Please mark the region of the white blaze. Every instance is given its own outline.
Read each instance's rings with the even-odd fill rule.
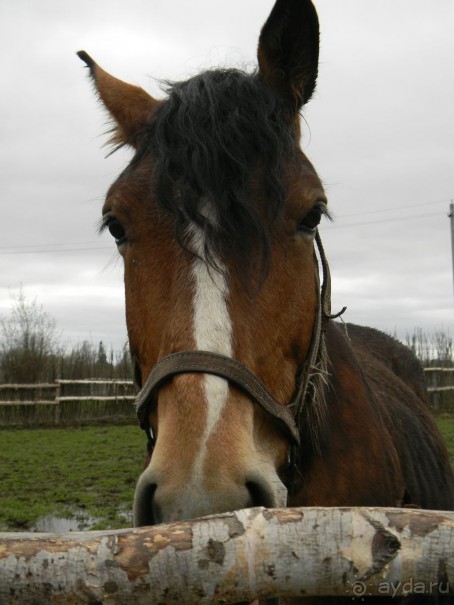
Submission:
[[[195,344],[197,349],[225,355],[232,357],[232,326],[227,304],[229,291],[225,275],[214,269],[210,269],[204,261],[203,236],[194,229],[192,242],[194,251],[201,258],[194,258],[192,269],[195,286],[193,304],[193,318]],[[208,440],[220,418],[228,396],[228,382],[224,379],[208,374],[204,376],[204,392],[207,409],[206,424],[199,453],[195,462],[193,473],[193,477],[196,481],[201,479]],[[225,270],[221,263],[217,261],[221,269]]]

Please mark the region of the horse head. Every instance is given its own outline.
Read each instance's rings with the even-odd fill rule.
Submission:
[[[137,485],[133,510],[136,526],[193,517],[258,505],[277,507],[287,504],[289,450],[301,439],[292,424],[296,411],[290,406],[300,386],[302,369],[310,356],[319,317],[320,299],[317,262],[314,247],[318,223],[327,211],[327,201],[318,175],[300,148],[299,111],[314,92],[318,66],[319,34],[316,10],[309,0],[278,0],[260,33],[257,70],[250,74],[234,69],[211,70],[168,86],[166,99],[156,100],[140,88],[121,82],[101,69],[85,52],[78,53],[88,66],[99,97],[114,120],[113,143],[134,148],[133,160],[109,189],[103,209],[103,227],[111,232],[124,262],[127,328],[137,384],[144,389],[139,400],[142,426],[147,430],[153,451]],[[199,355],[177,369],[173,369],[192,350]],[[223,371],[223,358],[229,373],[240,367],[240,380]],[[271,402],[268,409],[249,382]]]

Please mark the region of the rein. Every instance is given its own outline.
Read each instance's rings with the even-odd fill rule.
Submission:
[[[322,267],[322,284],[320,289],[320,282],[317,257],[314,249],[318,297],[317,310],[308,354],[297,374],[295,395],[289,405],[283,405],[276,400],[263,382],[242,363],[230,357],[211,352],[197,350],[183,351],[168,355],[156,363],[136,399],[136,409],[141,428],[146,431],[148,438],[148,452],[152,453],[156,439],[148,421],[148,411],[155,403],[159,387],[169,379],[178,374],[189,373],[203,373],[215,375],[225,379],[239,388],[271,415],[281,430],[286,433],[290,445],[289,450],[288,463],[291,470],[297,469],[297,455],[300,445],[301,422],[303,410],[307,401],[312,397],[310,386],[311,377],[320,360],[322,339],[328,320],[338,317],[345,311],[345,306],[339,314],[331,315],[331,280],[329,268],[318,231],[315,238]]]

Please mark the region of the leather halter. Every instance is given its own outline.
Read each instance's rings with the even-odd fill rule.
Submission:
[[[331,280],[329,268],[318,231],[315,240],[317,244],[322,267],[323,277],[321,291],[317,258],[314,250],[318,296],[317,309],[311,341],[306,359],[297,373],[295,394],[289,405],[283,405],[276,400],[263,382],[238,360],[212,352],[195,350],[178,352],[167,356],[158,361],[151,371],[136,400],[136,409],[141,428],[147,432],[149,452],[154,449],[155,437],[148,421],[148,411],[155,402],[158,390],[163,383],[177,374],[188,373],[205,373],[222,377],[243,391],[273,417],[276,423],[286,434],[289,440],[289,461],[291,466],[295,465],[297,452],[300,445],[300,427],[302,412],[306,402],[312,395],[309,385],[311,376],[320,359],[322,336],[328,320],[339,316],[346,310],[343,308],[339,314],[331,315]]]

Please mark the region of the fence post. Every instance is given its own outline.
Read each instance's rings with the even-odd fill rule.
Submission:
[[[433,398],[432,403],[433,411],[437,412],[440,411],[442,400],[441,402],[442,393],[435,389],[432,395]],[[432,375],[432,387],[437,390],[440,384],[439,377],[439,373],[433,370]]]
[[[61,384],[59,380],[56,380],[56,384],[55,405],[55,422],[56,426],[59,426],[61,422]]]

